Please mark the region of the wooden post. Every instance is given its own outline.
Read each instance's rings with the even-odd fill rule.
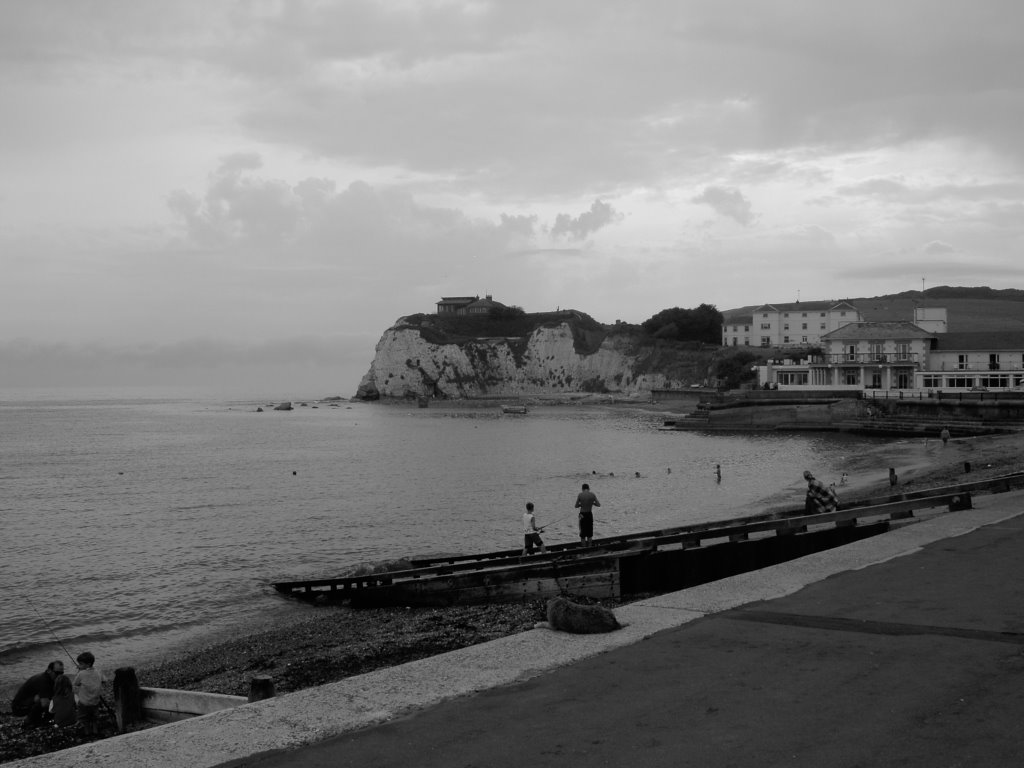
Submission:
[[[135,671],[133,667],[116,668],[113,683],[113,688],[115,704],[115,714],[118,731],[122,733],[126,732],[130,726],[143,722],[142,700],[141,691]]]
[[[275,689],[273,679],[268,676],[256,676],[250,680],[250,691],[248,697],[249,702],[261,701],[275,696]]]

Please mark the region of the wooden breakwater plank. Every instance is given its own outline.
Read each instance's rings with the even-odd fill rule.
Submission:
[[[614,598],[620,595],[618,558],[600,558],[566,564],[562,566],[542,565],[530,568],[515,568],[478,574],[459,574],[396,584],[352,594],[351,601],[354,606],[446,606],[460,604],[507,602],[546,598],[566,593],[597,598]]]
[[[890,529],[890,521],[884,520],[864,525],[816,529],[799,535],[758,537],[745,541],[720,541],[702,547],[668,550],[660,550],[643,557],[624,559],[621,563],[621,590],[624,596],[648,592],[658,592],[684,589],[742,573],[753,571],[793,559],[885,533]]]
[[[173,722],[236,707],[249,702],[247,697],[185,690],[142,687],[140,690],[144,717],[148,720],[161,723]]]
[[[970,498],[968,493],[951,493],[940,495],[906,500],[873,506],[838,510],[827,513],[779,518],[769,518],[695,530],[684,531],[649,538],[636,543],[652,550],[659,550],[670,547],[679,548],[690,548],[702,546],[708,541],[723,539],[734,541],[747,541],[752,534],[774,533],[778,535],[793,535],[805,533],[810,526],[819,526],[834,524],[838,527],[850,527],[856,525],[859,519],[879,518],[902,519],[910,515],[914,510],[950,505]]]

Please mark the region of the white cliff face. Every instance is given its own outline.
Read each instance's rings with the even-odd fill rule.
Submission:
[[[377,346],[374,360],[359,389],[359,396],[371,395],[373,388],[382,397],[432,396],[452,398],[487,396],[518,396],[587,391],[608,391],[626,394],[671,386],[683,386],[682,382],[669,380],[661,373],[636,375],[638,356],[628,337],[614,336],[605,339],[594,354],[580,355],[574,348],[572,328],[567,324],[538,328],[525,342],[521,339],[484,339],[458,344],[435,344],[427,342],[416,328],[400,327],[386,331]]]

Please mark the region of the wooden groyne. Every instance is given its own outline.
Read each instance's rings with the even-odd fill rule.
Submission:
[[[896,521],[907,521],[918,510],[945,507],[951,511],[970,508],[972,494],[1004,491],[1024,486],[1024,472],[974,482],[844,503],[842,509],[823,514],[807,515],[798,510],[756,515],[595,539],[591,548],[575,542],[549,546],[546,553],[523,556],[519,549],[414,560],[411,568],[387,572],[279,582],[272,585],[279,593],[309,600],[343,601],[355,606],[434,605],[519,601],[568,594],[598,598],[618,598],[645,592],[669,591],[759,568],[884,532]]]

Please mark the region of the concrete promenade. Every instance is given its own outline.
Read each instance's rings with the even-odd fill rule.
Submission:
[[[754,572],[632,604],[615,611],[628,627],[604,636],[574,636],[538,630],[224,712],[11,764],[17,766],[318,766],[624,766],[848,766],[1011,766],[1021,764],[1024,744],[1024,492],[975,497],[976,509],[944,514],[874,538]]]

